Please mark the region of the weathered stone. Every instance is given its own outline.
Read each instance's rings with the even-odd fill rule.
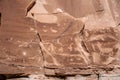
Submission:
[[[120,74],[102,74],[99,76],[99,80],[120,80]]]
[[[113,62],[113,60],[114,62],[117,56],[117,52],[119,48],[118,45],[118,38],[117,34],[114,29],[115,28],[107,28],[105,29],[94,29],[90,31],[91,30],[84,30],[83,44],[86,49],[86,52],[89,54],[90,58],[91,59],[92,59],[93,64],[103,65],[107,65]]]
[[[9,80],[31,80],[28,78],[16,78],[14,79],[6,79]]]
[[[47,35],[48,34],[50,33],[48,32],[47,31],[45,36],[45,34],[42,32],[42,28],[40,32],[42,40],[43,40],[43,45],[41,44],[42,47],[44,52],[46,63],[45,62],[46,66],[52,65],[50,66],[54,65],[60,67],[66,66],[65,67],[73,66],[75,65],[74,63],[76,62],[76,66],[82,65],[83,64],[84,66],[84,62],[82,62],[83,60],[81,56],[78,56],[80,52],[78,48],[77,50],[77,47],[79,43],[77,42],[79,38],[79,34],[83,28],[83,24],[84,25],[82,22],[74,20],[73,20],[70,19],[66,21],[72,20],[69,22],[63,22],[59,24],[65,24],[65,26],[63,25],[64,26],[60,26],[59,25],[60,29],[56,28],[56,29],[53,27],[52,26],[49,28],[46,28],[45,30],[50,31],[49,29],[50,29],[50,28],[55,30],[56,31],[58,32],[55,33],[51,31],[50,34],[51,32],[51,35]],[[47,39],[48,37],[51,38],[50,40],[46,39],[44,39],[44,35]],[[67,18],[67,16],[64,17],[67,19],[62,19],[64,20],[68,19]],[[78,59],[76,58],[74,57],[78,57]],[[65,60],[66,58],[66,62],[64,62]],[[65,15],[63,14],[62,14],[60,15]],[[47,25],[46,27],[48,27]],[[66,64],[67,63],[69,64]]]
[[[116,16],[113,12],[115,7],[111,0],[111,6],[109,0],[97,0],[99,1],[91,0],[93,1],[87,0],[32,0],[0,0],[0,65],[0,74],[7,74],[30,73],[28,74],[35,73],[40,73],[43,75],[60,75],[64,76],[68,75],[87,74],[98,74],[104,72],[108,72],[116,68],[120,68],[119,42],[120,38],[119,37],[120,29],[117,24],[119,23],[119,15]],[[119,13],[118,9],[115,10],[118,14]],[[73,79],[72,77],[67,79]],[[81,78],[83,77],[78,77]],[[117,6],[117,2],[116,3]]]
[[[108,0],[109,4],[111,8],[110,9],[112,13],[112,15],[114,18],[116,22],[116,24],[119,24],[120,22],[120,10],[119,12],[120,5],[120,1],[118,0]]]
[[[76,75],[78,76],[72,77],[66,77],[68,78],[64,80],[98,80],[98,79],[97,75],[84,76]]]
[[[42,61],[43,62],[41,53],[38,42],[39,42],[39,40],[34,31],[31,31],[32,26],[34,22],[32,19],[25,17],[25,10],[27,6],[31,1],[32,0],[27,0],[23,2],[18,0],[8,1],[10,0],[1,0],[0,3],[2,3],[2,5],[0,5],[0,7],[2,7],[1,11],[1,15],[2,21],[1,19],[0,40],[0,64],[1,64],[0,68],[0,73],[5,73],[7,74],[14,73],[12,74],[16,73],[33,72],[33,70],[37,70],[36,69],[41,72],[42,65]],[[13,3],[15,4],[17,5],[13,5]],[[5,68],[7,69],[2,69]],[[6,68],[7,67],[9,68]]]

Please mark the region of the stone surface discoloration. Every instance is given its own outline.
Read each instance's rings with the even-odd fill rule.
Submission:
[[[120,75],[118,74],[101,74],[99,80],[119,80],[120,79]]]
[[[56,29],[58,32],[59,33],[55,33],[51,32],[51,34],[54,34],[50,36],[49,34],[48,36],[49,32],[44,34],[41,29],[40,33],[43,38],[43,47],[44,47],[43,51],[45,52],[45,56],[46,62],[50,63],[51,65],[55,65],[59,67],[61,66],[62,67],[66,65],[67,66],[69,66],[73,64],[73,66],[75,61],[77,66],[78,65],[79,65],[80,62],[80,66],[82,64],[84,64],[83,60],[81,56],[79,56],[80,52],[77,48],[77,44],[78,44],[76,40],[80,39],[79,38],[79,34],[83,28],[84,24],[80,21],[78,19],[78,21],[73,19],[69,19],[69,16],[68,16],[64,16],[66,17],[65,19],[63,17],[63,21],[66,20],[67,18],[68,17],[68,18],[67,22],[62,22],[59,24],[64,24],[64,23],[66,24],[62,26],[58,26],[60,27],[60,29],[56,28]],[[51,38],[54,37],[54,39],[49,39],[51,40],[47,39],[44,39],[44,35],[47,38],[47,36]],[[63,61],[66,60],[68,64],[67,64]],[[49,28],[46,28],[46,30],[49,30]],[[58,14],[61,15],[65,15],[63,14]],[[47,66],[49,65],[47,64],[46,64]],[[50,27],[53,28],[55,27]],[[46,27],[48,27],[47,25]]]
[[[38,1],[32,0],[0,0],[0,11],[1,15],[0,36],[0,74],[11,74],[26,73],[26,74],[37,73],[35,74],[41,73],[42,75],[53,76],[58,76],[79,75],[83,74],[87,75],[96,74],[106,73],[115,69],[119,69],[120,67],[119,43],[120,40],[119,35],[120,31],[119,28],[118,19],[114,17],[109,5],[108,0],[100,0],[96,1],[80,0],[68,1],[58,0],[36,0]],[[73,79],[77,80],[73,77],[69,78],[65,78],[68,80]],[[83,76],[79,76],[78,80],[79,79],[83,78]],[[86,79],[90,80],[88,77],[84,77]],[[62,1],[66,4],[61,4]],[[49,1],[52,1],[53,3],[49,3]],[[70,8],[69,5],[73,5]],[[90,76],[90,79],[94,80]],[[118,20],[116,24],[116,19]],[[97,79],[95,75],[95,80]],[[79,4],[80,2],[80,5],[76,5]],[[80,8],[75,7],[77,6]],[[72,8],[69,10],[67,9]]]
[[[3,73],[9,74],[12,73],[23,73],[28,71],[28,73],[32,72],[37,69],[41,72],[42,62],[43,62],[41,52],[39,48],[39,43],[38,45],[39,40],[34,31],[30,31],[30,29],[34,24],[32,19],[26,17],[25,10],[27,6],[31,1],[32,0],[27,0],[23,2],[24,1],[14,0],[11,1],[7,0],[1,0],[0,3],[2,3],[2,5],[0,5],[0,7],[2,7],[1,11],[0,11],[2,15],[2,23],[0,31],[0,60],[1,66],[0,72]],[[15,4],[17,5],[13,5],[13,3]],[[10,68],[8,69],[7,67],[8,67]],[[2,68],[7,68],[5,69]]]
[[[117,52],[119,48],[118,46],[118,42],[119,40],[117,36],[117,34],[114,29],[115,28],[109,28],[105,29],[99,29],[88,31],[90,30],[85,30],[84,33],[83,41],[85,48],[86,46],[86,51],[89,53],[91,53],[91,56],[90,54],[93,64],[102,65],[107,65],[111,63],[115,60],[117,56]]]

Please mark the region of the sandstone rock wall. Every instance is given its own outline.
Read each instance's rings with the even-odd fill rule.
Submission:
[[[113,73],[114,70],[119,69],[120,64],[119,63],[120,60],[119,49],[120,31],[119,26],[119,14],[120,16],[119,7],[119,1],[115,0],[58,0],[0,0],[0,65],[0,73],[3,74],[40,74],[50,76],[55,76],[82,75],[80,74],[86,75],[101,74],[105,74],[109,72]],[[72,76],[65,79],[68,80],[74,80]],[[95,80],[99,79],[95,77]],[[94,79],[89,79],[92,80]]]

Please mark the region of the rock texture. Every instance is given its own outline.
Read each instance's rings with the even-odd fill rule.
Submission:
[[[119,46],[120,35],[119,37],[120,32],[119,25],[120,19],[119,4],[119,0],[63,0],[0,0],[0,74],[40,74],[50,76],[62,76],[73,75],[67,77],[66,80],[83,80],[83,77],[80,76],[76,78],[71,76],[85,74],[83,75],[100,74],[104,74],[110,71],[114,71],[115,69],[119,69],[120,63]],[[95,80],[99,79],[95,75],[92,79],[90,75],[89,78],[85,77],[84,80]]]

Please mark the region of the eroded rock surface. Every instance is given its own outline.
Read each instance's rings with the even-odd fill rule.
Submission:
[[[47,75],[65,75],[88,74],[92,74],[96,73],[98,74],[110,69],[119,68],[119,36],[120,32],[119,27],[119,12],[116,8],[116,16],[115,13],[111,13],[114,11],[115,5],[107,0],[90,1],[86,0],[68,0],[66,1],[60,0],[11,0],[13,1],[7,0],[0,0],[0,38],[0,73],[2,74],[31,73],[41,73]],[[109,5],[114,5],[112,6]]]

